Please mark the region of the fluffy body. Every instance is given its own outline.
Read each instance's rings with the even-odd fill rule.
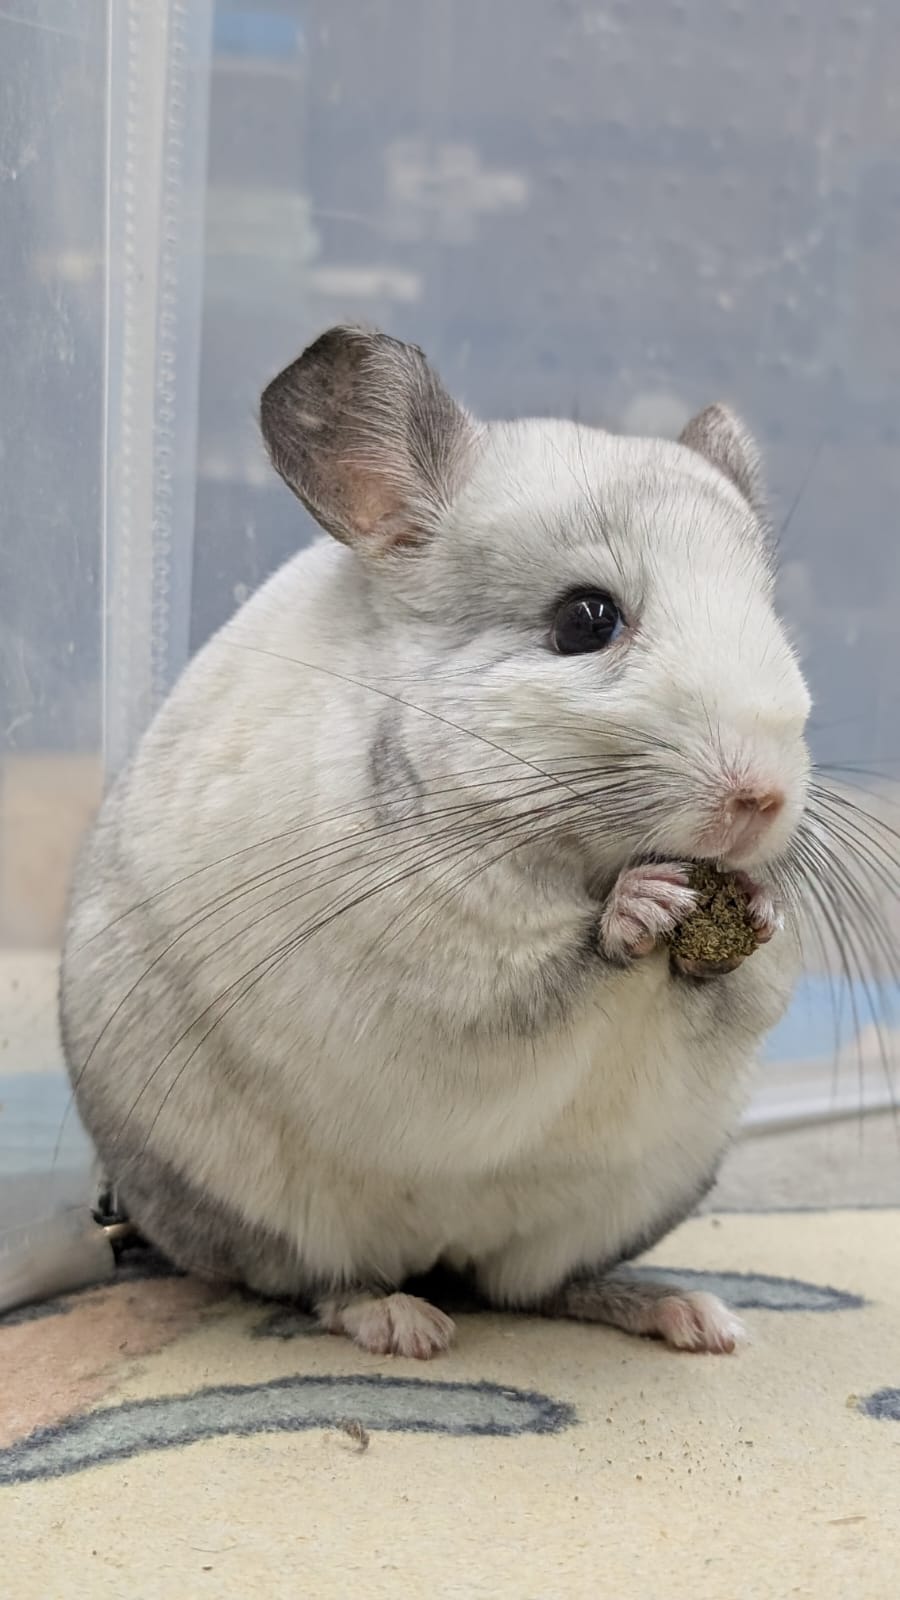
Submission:
[[[785,1008],[796,962],[790,929],[712,984],[679,981],[652,937],[641,960],[602,934],[618,878],[646,854],[673,863],[700,855],[725,781],[747,772],[785,792],[783,812],[739,864],[759,877],[786,846],[805,801],[807,692],[773,609],[767,544],[754,507],[724,473],[686,445],[620,438],[565,422],[533,421],[474,430],[466,475],[419,548],[366,554],[321,540],[279,570],[192,661],[107,799],[78,871],[63,969],[62,1010],[67,1053],[82,1116],[134,1220],[182,1266],[320,1303],[324,1321],[374,1347],[426,1355],[448,1343],[447,1319],[410,1301],[373,1311],[378,1296],[440,1262],[470,1272],[492,1303],[592,1316],[703,1348],[730,1348],[735,1330],[687,1296],[654,1316],[618,1315],[565,1287],[605,1273],[661,1236],[708,1188],[738,1118],[760,1041]],[[614,592],[628,614],[627,638],[603,654],[562,658],[547,648],[548,619],[560,594],[594,588]]]

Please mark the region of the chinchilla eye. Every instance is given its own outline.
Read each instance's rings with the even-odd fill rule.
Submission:
[[[560,654],[585,653],[604,649],[621,635],[624,623],[620,609],[611,596],[602,592],[586,592],[568,597],[558,608],[552,626],[551,636],[553,648]]]

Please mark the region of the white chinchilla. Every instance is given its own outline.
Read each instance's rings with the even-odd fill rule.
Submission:
[[[322,1323],[373,1350],[427,1356],[450,1342],[452,1321],[402,1285],[438,1263],[467,1274],[490,1304],[604,1322],[694,1349],[732,1349],[741,1327],[718,1300],[630,1274],[620,1266],[686,1216],[712,1181],[741,1109],[760,1040],[785,1008],[797,961],[785,866],[806,805],[808,692],[772,604],[772,561],[752,440],[723,406],[700,413],[677,443],[620,437],[562,420],[479,425],[449,397],[418,349],[358,328],[331,329],[265,389],[261,427],[275,468],[330,534],[281,568],[195,657],[107,798],[77,872],[61,980],[64,1040],[80,1111],[131,1218],[180,1266],[314,1304]],[[701,859],[744,873],[760,946],[735,972],[700,982],[674,971],[664,939],[695,905],[685,869]]]

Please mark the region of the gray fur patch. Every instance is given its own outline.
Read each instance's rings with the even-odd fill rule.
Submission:
[[[257,1225],[246,1222],[237,1211],[204,1194],[158,1157],[146,1151],[125,1156],[123,1166],[128,1176],[120,1195],[127,1214],[144,1236],[178,1267],[203,1277],[244,1284],[266,1296],[311,1296],[320,1286],[305,1271],[289,1241]]]
[[[372,785],[376,798],[376,814],[379,821],[390,822],[404,820],[418,814],[424,786],[403,744],[397,714],[388,709],[380,719],[369,753],[369,766]]]
[[[564,1019],[583,992],[597,957],[593,924],[586,924],[584,936],[552,955],[547,955],[528,983],[508,994],[504,1014],[498,1019],[496,1030],[499,1035],[531,1038]]]

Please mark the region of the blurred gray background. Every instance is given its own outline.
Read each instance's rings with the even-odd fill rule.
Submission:
[[[897,755],[900,648],[897,510],[900,486],[900,20],[893,1],[623,0],[220,0],[215,4],[191,638],[195,647],[269,571],[310,535],[306,517],[264,467],[253,418],[262,383],[316,331],[339,317],[367,320],[422,344],[466,403],[488,415],[555,411],[616,426],[672,431],[692,409],[720,396],[744,409],[766,447],[777,519],[794,509],[784,542],[783,599],[808,665],[817,700],[816,749],[822,759],[891,765]],[[0,734],[7,749],[96,748],[100,710],[99,440],[102,435],[105,13],[103,0],[19,2],[0,30],[16,49],[1,112],[0,351],[7,390],[0,449],[4,481],[0,623]]]

